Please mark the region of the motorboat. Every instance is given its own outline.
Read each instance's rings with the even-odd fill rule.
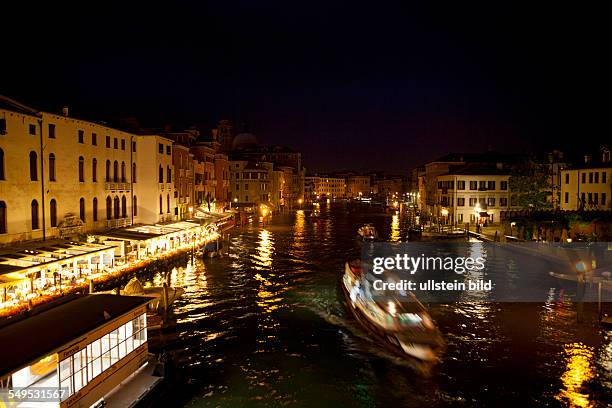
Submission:
[[[223,242],[218,239],[216,240],[208,243],[200,249],[201,255],[204,257],[212,258],[223,255],[222,254],[223,246]]]
[[[369,284],[358,260],[345,263],[345,271],[342,278],[341,287],[347,307],[357,320],[372,336],[377,342],[395,354],[405,357],[409,356],[425,362],[433,362],[437,360],[444,343],[440,333],[426,309],[411,292],[407,292],[405,296],[400,296],[401,300],[396,298],[382,300],[371,296],[370,291],[365,287]]]
[[[366,224],[358,228],[357,232],[360,238],[365,241],[372,241],[377,239],[378,238],[378,234],[376,228],[371,224]]]
[[[184,294],[184,289],[165,286],[144,287],[140,281],[135,277],[133,277],[120,292],[121,295],[132,296],[140,296],[149,297],[152,299],[148,304],[149,311],[156,312],[163,308],[164,303],[166,303],[168,308],[176,300]]]

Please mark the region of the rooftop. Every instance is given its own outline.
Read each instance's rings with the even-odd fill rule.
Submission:
[[[39,313],[0,325],[0,343],[4,350],[2,359],[0,359],[0,377],[11,373],[55,351],[62,346],[70,344],[80,337],[101,326],[108,321],[119,317],[148,302],[151,298],[134,296],[122,296],[105,294],[95,295],[76,295],[66,298],[61,302],[51,304],[49,308]]]

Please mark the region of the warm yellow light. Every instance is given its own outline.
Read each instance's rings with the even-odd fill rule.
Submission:
[[[448,216],[449,212],[447,209],[442,209],[441,211],[441,215],[445,217]]]
[[[395,201],[393,205],[394,205],[395,208],[397,208],[399,204],[398,201]]]
[[[238,198],[234,198],[233,200],[234,202],[238,202]]]
[[[300,199],[298,199],[298,203],[301,204],[303,203],[303,201],[300,197]]]

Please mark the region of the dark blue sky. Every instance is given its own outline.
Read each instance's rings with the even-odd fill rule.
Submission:
[[[199,1],[132,4],[126,1],[116,4],[82,2],[77,10],[54,5],[7,11],[4,15],[4,59],[1,92],[35,106],[56,111],[69,104],[73,115],[94,119],[136,116],[148,121],[171,121],[212,126],[222,117],[238,122],[246,120],[263,143],[283,143],[303,151],[308,169],[385,169],[399,172],[450,151],[476,151],[490,149],[513,151],[559,147],[577,151],[611,140],[607,109],[607,78],[610,74],[602,9],[570,8],[560,3],[510,2],[414,2],[320,2]]]

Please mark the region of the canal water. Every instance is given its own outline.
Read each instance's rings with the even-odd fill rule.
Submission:
[[[437,366],[423,366],[416,362],[395,357],[370,340],[345,309],[338,291],[338,284],[345,260],[361,255],[355,239],[357,225],[367,222],[374,223],[383,237],[391,241],[403,240],[408,230],[404,220],[369,206],[335,203],[321,205],[321,217],[315,220],[303,214],[277,215],[267,226],[250,225],[232,230],[230,255],[220,259],[197,259],[172,272],[172,284],[185,288],[185,295],[175,303],[177,331],[161,337],[166,352],[173,357],[177,368],[171,376],[167,390],[154,406],[223,407],[288,407],[349,407],[562,406],[590,407],[607,406],[612,400],[612,331],[601,330],[593,321],[595,310],[587,305],[585,323],[576,324],[576,308],[572,303],[560,301],[515,304],[474,302],[430,305],[432,315],[444,336],[446,348]]]

